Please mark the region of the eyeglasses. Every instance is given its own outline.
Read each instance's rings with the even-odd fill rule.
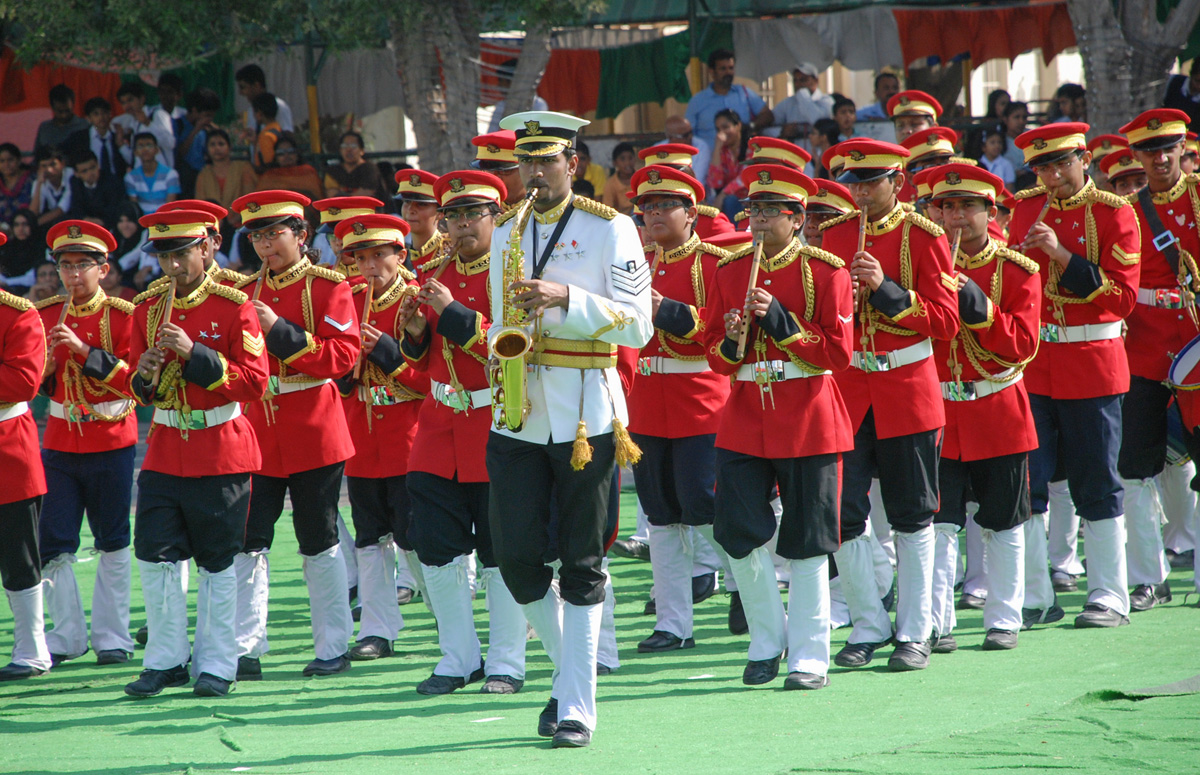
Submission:
[[[778,206],[771,206],[749,205],[746,211],[750,217],[759,217],[774,218],[784,214],[789,215],[794,215],[795,211]]]
[[[1051,163],[1030,165],[1030,169],[1037,175],[1049,174],[1051,172],[1066,173],[1079,158],[1078,154],[1073,154],[1068,157],[1059,161]]]
[[[674,199],[666,199],[643,203],[639,205],[640,209],[645,213],[650,213],[658,211],[665,212],[678,208],[687,206],[684,202]]]
[[[93,261],[83,261],[75,263],[59,263],[57,267],[59,272],[65,274],[77,273],[81,274],[89,270],[99,266],[101,262]]]
[[[339,145],[341,149],[359,149],[362,147],[356,143],[343,143]]]
[[[688,140],[692,138],[694,133],[692,130],[690,130],[684,133],[674,134],[667,134],[668,139],[673,140]]]
[[[263,241],[272,242],[290,230],[283,228],[271,228],[258,231],[251,232],[246,236],[251,243],[258,243]]]
[[[478,208],[470,208],[445,211],[443,216],[447,222],[464,222],[467,224],[472,224],[484,217],[491,214],[489,210]]]
[[[295,155],[299,152],[294,148],[276,148],[276,156],[291,155]]]

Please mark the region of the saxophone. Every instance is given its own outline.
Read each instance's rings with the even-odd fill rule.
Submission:
[[[521,204],[505,250],[502,254],[502,287],[501,326],[492,336],[489,346],[489,382],[491,386],[494,423],[496,429],[516,432],[522,428],[531,408],[527,395],[527,374],[526,363],[535,339],[525,327],[529,313],[514,306],[512,285],[525,278],[524,262],[525,254],[521,244],[525,228],[532,213],[533,201],[539,190],[532,187]]]

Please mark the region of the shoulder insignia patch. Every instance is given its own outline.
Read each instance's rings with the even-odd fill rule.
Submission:
[[[256,358],[262,355],[265,348],[265,339],[261,332],[255,335],[251,335],[249,331],[243,330],[242,335],[242,341],[245,351]]]
[[[575,209],[607,220],[611,220],[619,214],[617,210],[594,200],[580,196],[575,196],[572,201]]]
[[[441,257],[437,257],[421,265],[417,268],[419,272],[428,272],[434,270],[441,263],[442,259]]]
[[[113,297],[107,297],[105,300],[106,305],[129,315],[133,314],[135,307],[131,302],[124,299]]]
[[[36,309],[41,310],[58,303],[67,301],[68,296],[60,294],[42,300],[32,304]]]
[[[931,220],[915,212],[909,212],[905,217],[909,222],[936,237],[941,236],[945,233],[943,229]]]
[[[169,284],[169,278],[165,276],[160,276],[150,282],[147,286],[147,290],[165,286]]]
[[[623,265],[611,264],[611,277],[614,290],[621,291],[635,296],[641,293],[649,287],[651,283],[650,265],[647,261],[640,259],[625,262]]]
[[[1001,247],[999,254],[1002,259],[1013,263],[1030,273],[1035,275],[1039,272],[1039,268],[1036,262],[1018,251],[1005,247]]]
[[[860,210],[853,210],[844,214],[828,220],[822,223],[819,228],[823,231],[831,227],[857,219],[859,218]]]
[[[240,289],[257,282],[259,275],[257,272],[251,275],[243,275],[244,279],[236,282],[235,288]]]
[[[805,246],[801,248],[801,253],[811,258],[820,260],[836,268],[843,268],[846,264],[841,258],[827,251],[811,246]]]
[[[22,312],[29,310],[34,308],[34,303],[22,297],[10,293],[6,291],[0,290],[0,305],[7,306]]]
[[[1138,263],[1140,259],[1140,252],[1136,253],[1128,253],[1122,249],[1119,245],[1114,245],[1112,249],[1113,255],[1122,265],[1133,265]]]

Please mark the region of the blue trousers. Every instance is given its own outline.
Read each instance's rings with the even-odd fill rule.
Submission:
[[[90,453],[73,453],[42,449],[42,456],[48,489],[43,501],[39,527],[40,555],[42,566],[61,554],[76,554],[80,547],[80,531],[85,513],[98,550],[109,552],[128,547],[131,541],[130,518],[135,451],[134,445],[122,449]]]
[[[1048,511],[1048,484],[1060,459],[1076,510],[1081,518],[1092,522],[1123,515],[1123,488],[1118,473],[1118,458],[1121,442],[1123,394],[1083,399],[1053,399],[1047,396],[1030,393],[1029,397],[1040,446],[1030,453],[1030,477],[1032,510],[1036,515]]]

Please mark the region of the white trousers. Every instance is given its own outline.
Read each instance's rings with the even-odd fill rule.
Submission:
[[[938,523],[933,525],[935,538],[933,554],[933,565],[931,595],[932,632],[937,636],[951,635],[956,625],[955,600],[955,584],[956,570],[959,557],[959,530],[957,525]]]
[[[1017,632],[1021,629],[1025,589],[1024,566],[1025,531],[1023,525],[1002,531],[980,529],[987,571],[986,579],[987,593],[983,619],[985,630],[994,629]]]
[[[308,590],[315,652],[318,659],[329,660],[344,655],[347,650],[347,645],[353,634],[353,623],[346,591],[346,566],[338,544],[313,556],[302,555],[303,574]]]
[[[1128,533],[1125,548],[1129,583],[1133,585],[1158,585],[1166,580],[1170,570],[1163,547],[1162,526],[1164,515],[1157,486],[1152,478],[1136,480],[1121,479],[1125,490],[1124,501],[1126,526]]]
[[[379,637],[390,642],[395,640],[404,624],[397,600],[395,575],[396,571],[395,545],[390,533],[375,544],[354,550],[357,558],[355,565],[358,575],[358,599],[361,606],[358,641],[368,637]]]
[[[470,582],[467,573],[466,555],[460,555],[444,566],[422,566],[428,602],[432,608],[437,624],[438,641],[442,657],[433,672],[438,675],[467,679],[481,664],[481,646],[475,629]]]
[[[1034,514],[1022,527],[1024,534],[1024,576],[1025,582],[1024,607],[1033,610],[1046,610],[1055,604],[1056,597],[1050,578],[1047,556],[1047,538],[1045,514]]]
[[[1103,605],[1123,615],[1129,615],[1128,575],[1125,548],[1126,538],[1125,517],[1121,516],[1097,521],[1084,521],[1084,538],[1088,561],[1088,603]]]
[[[480,576],[486,587],[486,603],[489,616],[489,632],[485,671],[487,676],[504,675],[523,681],[525,675],[527,622],[521,606],[515,600],[504,582],[499,568],[482,568]]]
[[[269,549],[256,552],[237,554],[233,560],[237,583],[236,639],[239,657],[259,659],[270,650],[266,626],[268,611],[269,589]]]
[[[51,669],[51,659],[44,635],[43,586],[39,584],[24,590],[16,591],[5,590],[14,621],[14,641],[11,663],[44,671]]]
[[[922,643],[930,638],[932,631],[932,600],[933,562],[935,539],[933,526],[910,533],[894,532],[897,557],[896,641]]]
[[[192,674],[197,677],[202,673],[207,673],[228,681],[235,681],[237,669],[236,614],[237,606],[237,583],[236,570],[231,566],[217,573],[210,573],[200,567],[197,602],[197,611],[192,668]]]
[[[190,657],[186,592],[186,561],[174,563],[154,563],[138,560],[144,600],[148,632],[148,639],[144,653],[143,664],[146,669],[167,670],[186,665]]]
[[[1075,510],[1066,480],[1048,484],[1048,544],[1048,557],[1051,570],[1076,576],[1084,574],[1084,568],[1078,556],[1078,534],[1081,520]],[[1027,603],[1027,607],[1034,607]]]

